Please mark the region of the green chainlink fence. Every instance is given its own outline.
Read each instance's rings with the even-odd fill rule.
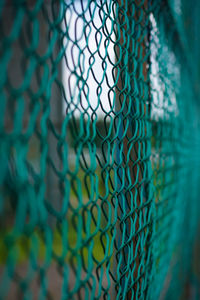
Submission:
[[[198,299],[198,263],[194,263],[193,254],[198,232],[200,165],[200,96],[199,21],[200,5],[199,1],[123,0],[1,0],[0,5],[0,171],[0,299],[185,299]]]

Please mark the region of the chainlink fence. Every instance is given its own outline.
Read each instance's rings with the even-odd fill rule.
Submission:
[[[199,44],[198,39],[200,24],[199,19],[200,3],[180,0],[23,0],[1,0],[0,5],[0,217],[0,299],[170,299],[199,299],[198,289],[199,275],[198,259],[194,261],[195,244],[198,240],[200,164],[200,96],[199,84],[200,74]]]

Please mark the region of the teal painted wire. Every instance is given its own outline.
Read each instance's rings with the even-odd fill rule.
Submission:
[[[192,273],[192,253],[198,229],[200,146],[199,127],[199,80],[198,41],[191,36],[194,31],[198,34],[198,25],[197,11],[193,19],[191,9],[186,1],[107,0],[95,1],[53,1],[38,0],[34,1],[3,1],[0,5],[0,64],[1,68],[0,85],[0,210],[1,218],[0,267],[2,271],[2,280],[0,286],[0,299],[13,299],[14,295],[28,299],[120,299],[178,299],[184,292],[189,273],[196,283],[198,275]]]

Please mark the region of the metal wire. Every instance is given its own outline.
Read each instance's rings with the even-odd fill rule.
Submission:
[[[0,211],[1,217],[0,238],[0,272],[2,276],[0,287],[0,299],[178,299],[183,294],[191,269],[192,248],[197,234],[199,205],[198,192],[200,157],[199,91],[198,42],[190,33],[195,31],[198,35],[198,17],[191,18],[191,11],[186,1],[108,0],[91,1],[49,0],[3,1],[0,5],[0,64],[1,68],[0,85]],[[200,5],[195,1],[197,14]]]

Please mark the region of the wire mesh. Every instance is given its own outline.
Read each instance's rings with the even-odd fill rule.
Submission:
[[[0,272],[1,276],[0,299],[179,299],[184,293],[189,274],[197,279],[197,274],[192,273],[192,253],[198,229],[198,192],[200,157],[199,117],[200,113],[198,80],[199,76],[198,43],[190,34],[196,30],[197,35],[199,5],[196,0],[196,17],[192,19],[187,1],[111,0],[28,0],[6,1],[0,2],[0,64],[1,68],[0,85],[0,159],[1,166],[0,179]]]

